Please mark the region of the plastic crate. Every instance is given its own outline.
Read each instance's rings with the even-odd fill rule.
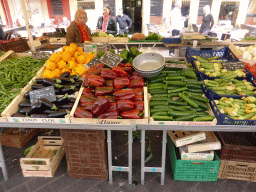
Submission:
[[[70,130],[65,130],[61,129],[60,132],[64,142],[63,141],[67,161],[68,173],[69,177],[76,178],[83,178],[96,179],[107,180],[108,178],[107,160],[106,143],[105,131],[99,130],[78,130],[74,129]]]
[[[212,96],[212,98],[216,100],[216,99],[220,99],[222,97],[232,98],[237,99],[241,99],[243,97],[247,97],[247,95],[220,95],[218,94],[214,91],[210,89],[205,85],[203,85],[202,88],[204,93],[206,94],[208,91]],[[251,74],[247,74],[247,77],[245,79],[250,82],[251,82],[254,87],[256,88],[256,85],[255,80],[256,82],[255,76],[254,78]],[[255,96],[256,98],[256,95],[252,95]]]
[[[256,163],[252,163],[239,161],[235,161],[221,160],[219,172],[218,177],[220,179],[227,179],[242,180],[254,182],[256,182]]]
[[[235,160],[252,161],[256,162],[256,136],[252,133],[246,133],[226,132],[218,132],[217,134],[222,144],[222,148],[220,158],[222,160]]]
[[[189,181],[204,181],[208,182],[213,181],[217,181],[218,174],[220,162],[220,160],[216,153],[214,155],[214,160],[212,161],[192,160],[181,160],[179,153],[177,148],[173,147],[175,146],[168,135],[168,146],[171,164],[174,180]]]
[[[198,56],[207,58],[210,57],[219,56],[220,61],[221,60],[228,61],[239,61],[239,60],[228,47],[223,48],[219,50],[214,51],[210,50],[195,50],[189,47],[187,47],[186,52],[186,58],[188,62],[192,64],[193,67],[198,75],[199,80],[208,79],[212,80],[220,77],[210,77],[202,72],[200,72],[198,68],[194,62],[195,59],[192,58],[192,56]]]
[[[181,38],[179,37],[177,38],[163,38],[163,42],[166,44],[174,44],[181,43]]]
[[[217,120],[217,125],[254,125],[255,127],[256,123],[256,120],[236,120],[220,112],[219,108],[218,107],[213,98],[209,92],[207,92],[206,95],[207,98],[211,100],[210,101],[209,103],[215,116]],[[218,100],[217,98],[216,100]]]

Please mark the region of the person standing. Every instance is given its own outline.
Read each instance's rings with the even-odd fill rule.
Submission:
[[[210,7],[211,6],[208,5],[204,6],[203,11],[204,14],[201,27],[199,33],[201,33],[205,35],[207,35],[212,28],[214,24],[214,20],[212,14],[210,14]]]
[[[0,23],[0,40],[5,40],[5,33],[4,33],[2,25]]]
[[[115,18],[111,16],[110,16],[112,12],[110,7],[107,6],[103,8],[103,16],[100,16],[98,19],[97,25],[96,28],[98,32],[100,31],[105,32],[109,34],[116,35],[117,33],[117,23]]]
[[[130,19],[128,15],[123,14],[123,9],[121,9],[123,8],[119,9],[118,14],[116,18],[117,22],[119,25],[119,33],[120,35],[124,34],[128,34],[129,33],[129,29],[131,29],[132,24],[132,20]]]
[[[69,45],[72,43],[74,43],[79,44],[84,42],[85,41],[90,41],[91,39],[91,31],[87,25],[86,26],[87,18],[87,13],[82,9],[78,9],[75,14],[75,21],[72,21],[70,25],[67,29],[66,40],[66,44]]]

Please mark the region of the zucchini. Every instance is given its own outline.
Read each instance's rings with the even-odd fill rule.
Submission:
[[[181,98],[191,106],[194,108],[199,108],[199,105],[197,104],[187,97],[182,93],[180,93],[179,96]]]
[[[150,102],[150,107],[153,107],[157,105],[163,105],[167,106],[169,101],[168,102],[166,101],[152,101],[154,102]]]
[[[169,105],[168,107],[173,110],[180,111],[185,111],[191,108],[190,106],[171,106]],[[188,107],[189,108],[184,108],[184,107]]]
[[[166,101],[171,99],[168,97],[162,97],[158,96],[160,97],[153,97],[149,100],[152,101],[165,101],[166,99]]]
[[[181,92],[187,90],[187,87],[181,87],[183,88],[171,89],[173,90],[168,90],[168,94],[169,93]]]
[[[205,82],[203,81],[187,81],[187,85],[205,85]]]
[[[165,94],[169,92],[167,90],[159,89],[156,89],[148,91],[150,94]]]
[[[183,76],[167,76],[166,78],[167,82],[169,80],[176,81],[179,80],[183,80],[187,78]]]
[[[150,113],[163,112],[167,112],[171,109],[160,109],[162,108],[157,109],[153,108],[154,109],[150,109]]]
[[[166,112],[160,111],[162,112],[156,112],[151,115],[153,116],[168,116],[168,112],[164,111]]]
[[[152,116],[152,118],[156,121],[171,121],[174,119],[170,116]]]
[[[216,116],[206,115],[208,116],[196,117],[192,120],[194,121],[211,121],[216,118],[214,117]]]
[[[168,103],[169,106],[170,104],[173,105],[179,105],[184,106],[188,104],[186,102],[182,102],[171,100],[169,100]]]
[[[194,119],[197,115],[195,114],[189,114],[189,115],[178,117],[174,120],[176,121],[190,121]]]
[[[195,89],[187,88],[188,91],[197,93],[201,93],[202,95],[202,89]]]
[[[172,81],[165,81],[166,85],[168,86],[168,85],[182,87],[184,87],[188,84],[186,82]]]
[[[179,116],[184,116],[192,114],[196,114],[196,112],[194,111],[168,111],[168,115],[176,117]]]
[[[197,97],[193,97],[193,99],[207,103],[209,103],[210,100],[208,98],[200,96],[195,96]]]

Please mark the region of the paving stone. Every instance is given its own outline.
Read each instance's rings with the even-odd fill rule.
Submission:
[[[1,183],[0,186],[0,190],[1,192],[5,192],[6,191],[3,183]]]
[[[234,180],[230,180],[232,179],[228,180],[224,183],[226,184],[224,185],[220,188],[218,192],[240,192],[244,191],[247,186],[249,183],[248,181]],[[256,188],[256,185],[255,186]]]
[[[77,192],[86,191],[90,191],[91,187],[92,188],[101,182],[102,182],[101,180],[89,179],[76,179],[79,180],[75,182],[70,185],[61,191],[62,192]]]
[[[195,188],[193,188],[193,191],[198,192],[204,192],[210,189],[211,189],[212,192],[216,192],[220,190],[224,184],[225,185],[227,183],[226,180],[222,180],[220,179],[215,182],[198,182],[198,186],[197,184]]]
[[[18,174],[22,173],[22,171],[20,165],[15,165],[17,166],[12,167],[8,169],[7,168],[8,178],[10,178]],[[0,169],[0,182],[3,181],[4,181],[3,174],[2,173],[2,169]]]
[[[26,183],[27,186],[30,191],[34,191],[48,184],[50,185],[50,183],[54,181],[54,178],[50,177],[34,177],[32,178],[28,181]]]
[[[96,187],[94,187],[90,189],[85,192],[101,192],[101,190]]]
[[[171,183],[165,191],[164,189],[164,192],[168,192],[172,191],[179,192],[189,192],[193,191],[193,190],[196,186],[197,184],[198,186],[199,182],[187,181],[176,181],[172,183]]]
[[[244,192],[251,192],[255,191],[256,187],[256,183],[255,182],[251,182],[245,187]]]
[[[21,185],[20,185],[13,189],[7,192],[30,192],[25,183]]]
[[[6,190],[7,191],[11,190],[16,187],[23,184],[24,183],[30,180],[30,178],[28,177],[24,177],[22,173],[16,175],[12,177],[11,177],[6,181],[3,182]]]
[[[49,185],[45,185],[47,186],[44,186],[32,192],[55,192]]]
[[[72,184],[72,183],[77,181],[77,178],[72,178],[68,177],[68,174],[66,174],[58,178],[57,179],[50,183],[50,187],[55,191],[59,191],[67,187]]]

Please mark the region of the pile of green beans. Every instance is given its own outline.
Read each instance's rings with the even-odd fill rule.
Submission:
[[[10,103],[16,96],[20,94],[21,89],[27,85],[29,81],[33,78],[44,64],[46,60],[32,59],[32,57],[15,57],[10,59],[2,61],[0,64],[0,115],[2,112]]]
[[[6,53],[0,50],[0,57],[4,55]]]

